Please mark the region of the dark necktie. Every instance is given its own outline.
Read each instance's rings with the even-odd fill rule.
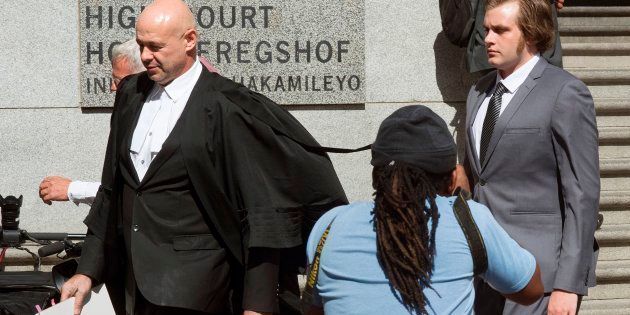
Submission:
[[[482,130],[480,145],[480,165],[485,161],[486,152],[496,123],[500,114],[502,99],[503,94],[507,92],[507,90],[503,84],[499,82],[496,87],[494,92],[490,100],[483,125]]]

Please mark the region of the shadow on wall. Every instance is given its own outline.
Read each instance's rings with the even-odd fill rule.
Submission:
[[[465,48],[461,48],[451,44],[441,31],[435,38],[433,47],[435,58],[435,75],[438,88],[442,96],[443,102],[455,109],[455,114],[452,120],[448,124],[455,129],[454,137],[458,147],[458,153],[459,161],[462,161],[464,156],[465,140],[466,99],[469,89],[476,80],[476,76],[469,74],[466,68],[465,53]]]

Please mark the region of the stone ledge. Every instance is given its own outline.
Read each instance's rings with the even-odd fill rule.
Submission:
[[[564,50],[565,44],[574,43],[624,43],[630,41],[630,36],[586,36],[578,34],[575,34],[571,36],[562,36],[561,41],[562,39],[563,54]]]
[[[630,299],[630,284],[605,284],[597,285],[596,287],[589,289],[589,295],[584,297],[585,302],[586,301],[597,300],[620,299]]]
[[[624,191],[620,190],[618,191],[601,191],[600,196],[600,208],[610,209],[626,207],[630,206],[630,191]]]
[[[597,265],[596,273],[598,282],[615,282],[626,281],[630,280],[630,260],[617,260],[615,261],[599,261]]]
[[[580,314],[595,315],[605,315],[630,314],[630,299],[609,299],[607,300],[585,300],[582,304],[580,310]]]
[[[595,236],[600,245],[600,246],[614,244],[626,244],[630,243],[630,224],[606,224],[601,227],[601,229],[596,231]]]
[[[558,15],[561,17],[575,17],[598,16],[608,17],[613,16],[630,16],[630,7],[617,6],[609,7],[611,6],[601,7],[588,7],[566,7],[558,11]]]
[[[627,260],[630,255],[630,247],[621,245],[623,246],[600,246],[600,250],[598,260],[599,262],[606,261]],[[606,219],[603,220],[606,222]]]
[[[600,174],[603,175],[616,175],[616,176],[630,173],[630,156],[625,158],[612,158],[600,159]]]
[[[600,145],[603,144],[619,144],[626,143],[630,142],[630,127],[610,127],[604,126],[602,127],[598,127],[599,135],[599,141]]]
[[[574,26],[587,27],[593,26],[598,27],[611,27],[615,28],[619,26],[630,26],[630,19],[625,16],[576,16],[572,17],[558,17],[558,23],[560,31],[564,30],[566,28],[570,28]]]
[[[626,84],[630,84],[630,69],[583,69],[569,68],[564,70],[566,70],[577,77],[583,81],[587,84],[603,85]]]
[[[611,115],[626,114],[630,114],[630,100],[622,99],[606,99],[600,98],[594,100],[595,104],[595,108],[598,115]]]
[[[583,56],[602,56],[615,55],[630,54],[630,43],[607,42],[601,43],[583,43],[572,42],[568,43],[562,43],[562,51],[564,56],[574,56],[578,55]]]
[[[619,36],[630,35],[630,25],[559,25],[560,36],[570,35],[593,36],[593,35],[602,36]]]

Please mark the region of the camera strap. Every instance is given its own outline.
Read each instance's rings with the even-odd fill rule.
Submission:
[[[470,193],[464,190],[458,188],[455,192],[456,199],[453,207],[453,211],[458,222],[464,234],[471,252],[473,263],[473,267],[474,275],[476,276],[485,272],[488,266],[487,254],[483,238],[475,222],[470,209],[468,205],[467,200],[471,199]]]
[[[309,265],[307,272],[307,276],[305,288],[302,293],[301,302],[303,314],[307,314],[308,310],[313,303],[314,296],[313,295],[313,290],[317,283],[319,271],[320,263],[320,257],[327,238],[333,222],[335,218],[333,218],[320,238],[315,251],[312,262]]]

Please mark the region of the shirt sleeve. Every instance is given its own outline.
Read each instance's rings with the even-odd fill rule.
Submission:
[[[518,292],[524,288],[529,283],[536,269],[536,262],[534,256],[515,242],[496,221],[490,212],[488,208],[480,204],[469,202],[470,208],[483,239],[487,254],[488,260],[488,267],[486,272],[480,276],[491,286],[496,290],[503,294],[510,294]]]
[[[93,203],[94,199],[101,184],[100,182],[90,182],[76,181],[72,181],[68,187],[68,199],[78,205],[82,203],[89,205]]]

